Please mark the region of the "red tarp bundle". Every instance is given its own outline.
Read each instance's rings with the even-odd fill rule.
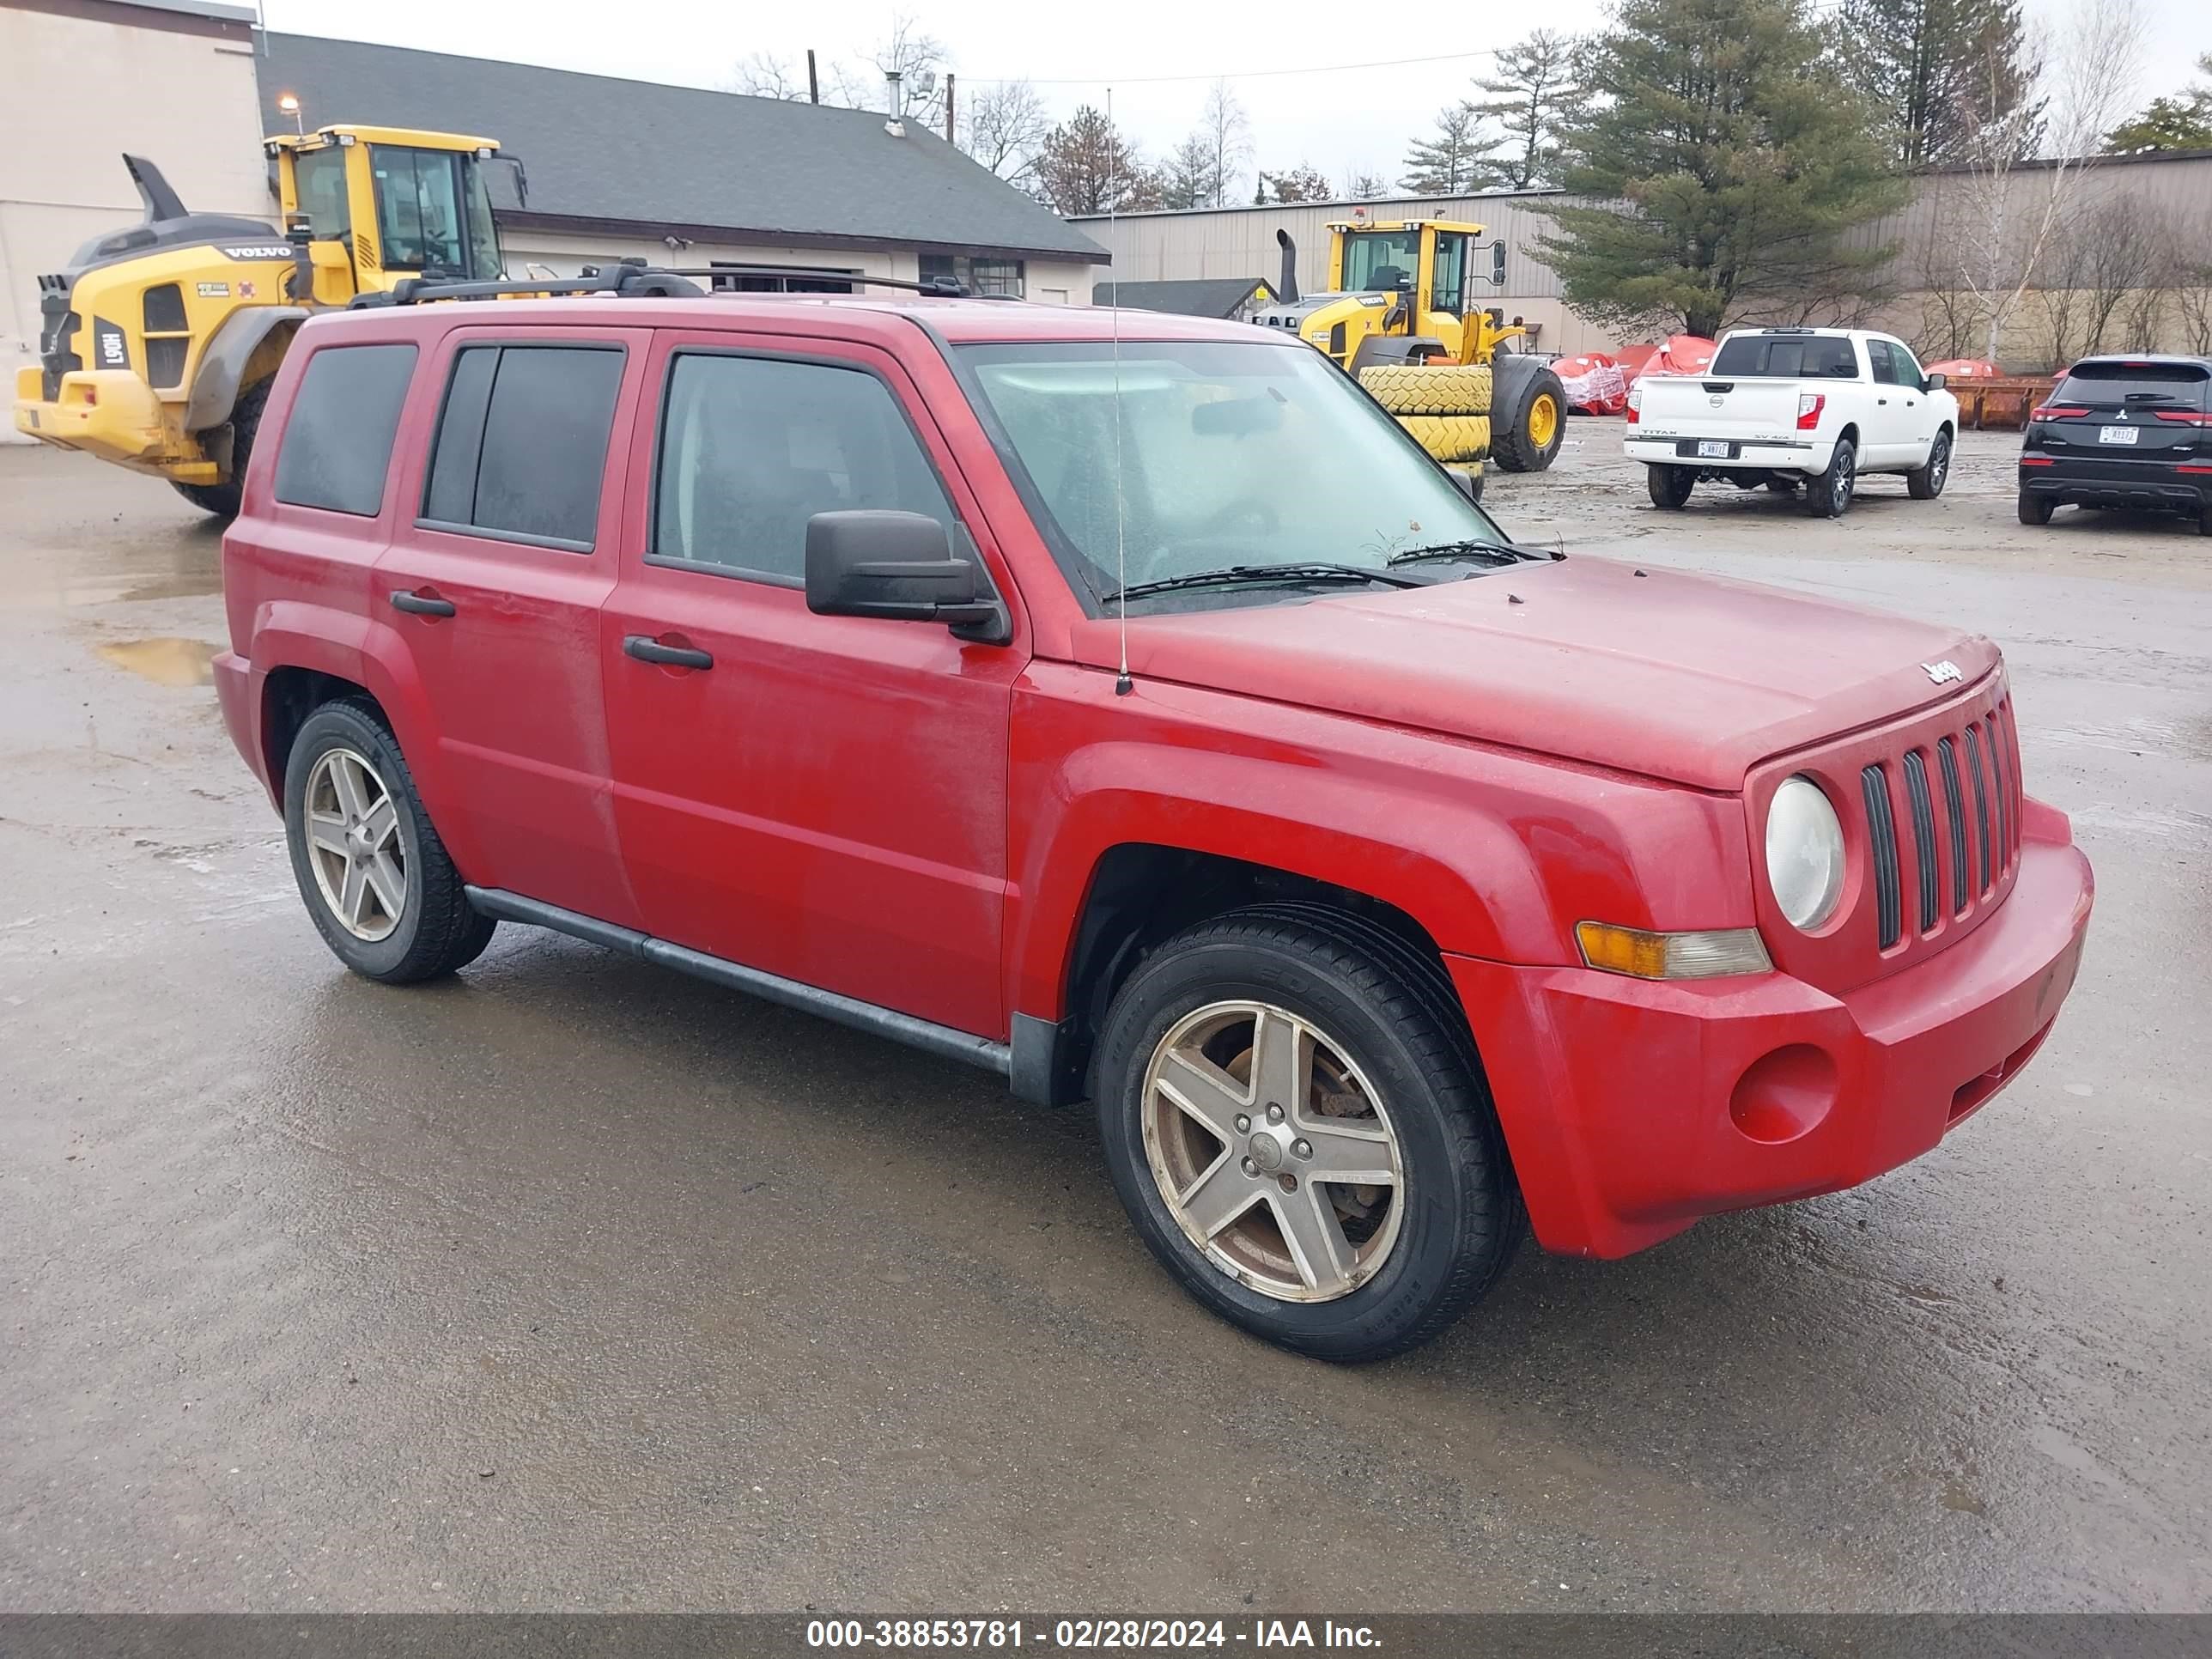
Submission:
[[[1560,378],[1569,408],[1577,412],[1596,415],[1616,415],[1626,409],[1627,381],[1618,362],[1608,354],[1596,353],[1557,360],[1552,366]]]

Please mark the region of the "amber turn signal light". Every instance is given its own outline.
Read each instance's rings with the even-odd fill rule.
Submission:
[[[1772,966],[1758,932],[1751,928],[1698,932],[1658,933],[1585,920],[1577,926],[1577,937],[1584,962],[1591,968],[1650,980],[1690,979],[1769,972]]]

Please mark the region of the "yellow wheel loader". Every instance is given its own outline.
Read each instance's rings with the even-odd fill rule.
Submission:
[[[1526,331],[1473,301],[1482,224],[1416,219],[1387,222],[1340,222],[1330,225],[1329,292],[1300,297],[1296,279],[1297,248],[1286,232],[1277,231],[1282,252],[1282,302],[1254,313],[1255,324],[1291,330],[1344,368],[1438,460],[1469,471],[1479,483],[1486,459],[1511,472],[1549,467],[1563,438],[1566,405],[1560,380],[1545,362],[1501,348]],[[1492,258],[1487,281],[1501,286],[1505,276],[1503,241],[1486,246]]]
[[[145,206],[144,222],[87,243],[63,272],[40,276],[40,364],[18,371],[14,414],[16,428],[39,440],[165,478],[199,507],[226,517],[237,512],[240,483],[271,378],[298,326],[310,313],[426,276],[489,282],[501,276],[502,257],[484,172],[495,159],[521,168],[489,139],[409,130],[336,125],[264,141],[275,170],[284,230],[245,217],[189,212],[152,162],[128,154],[123,158]]]

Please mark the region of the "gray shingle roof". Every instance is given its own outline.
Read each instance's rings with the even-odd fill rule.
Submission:
[[[530,215],[779,236],[1033,254],[1103,262],[1108,254],[1091,240],[914,121],[901,139],[886,133],[882,114],[318,37],[270,33],[258,66],[265,131],[290,126],[275,106],[281,92],[297,94],[309,125],[348,122],[441,130],[492,137],[527,167]]]
[[[1231,319],[1256,289],[1266,288],[1272,301],[1273,289],[1260,277],[1229,277],[1123,282],[1117,284],[1109,278],[1094,283],[1093,303],[1178,314],[1217,319]]]

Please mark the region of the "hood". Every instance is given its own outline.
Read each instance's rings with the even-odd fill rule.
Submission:
[[[1316,599],[1129,619],[1127,653],[1137,684],[1157,678],[1460,737],[1723,792],[1739,791],[1756,762],[1956,696],[1999,662],[1993,642],[1953,629],[1729,579],[1577,557],[1509,568],[1419,589],[1333,592]],[[1115,624],[1111,617],[1082,623],[1073,640],[1078,660],[1110,671],[1116,662]],[[1926,666],[1948,660],[1960,673],[1938,684]]]

